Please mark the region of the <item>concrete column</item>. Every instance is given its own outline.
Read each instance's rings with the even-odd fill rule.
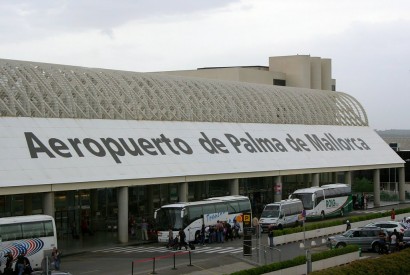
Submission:
[[[282,178],[281,176],[277,176],[273,179],[275,179],[274,190],[274,202],[278,202],[282,200]]]
[[[404,203],[405,201],[405,168],[403,167],[399,168],[398,167],[399,179],[399,199],[400,203]]]
[[[319,173],[315,173],[313,174],[312,175],[312,186],[319,187]]]
[[[188,202],[188,183],[186,182],[184,182],[179,184],[178,192],[179,194],[179,202]]]
[[[32,213],[32,194],[25,194],[24,197],[24,215],[31,215]]]
[[[230,186],[229,186],[230,188],[230,195],[239,195],[239,179],[233,179],[229,181]]]
[[[351,186],[352,180],[352,175],[351,171],[345,171],[344,174],[344,183],[350,186]]]
[[[54,196],[54,192],[48,192],[43,194],[43,212],[46,216],[47,215],[54,217],[55,215]]]
[[[121,187],[119,188],[118,189],[118,241],[121,243],[127,243],[128,241],[128,187]]]
[[[377,169],[373,171],[373,175],[374,193],[374,207],[380,207],[380,171],[381,170]]]

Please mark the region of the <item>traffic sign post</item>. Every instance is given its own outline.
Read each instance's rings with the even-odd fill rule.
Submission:
[[[254,234],[255,230],[256,229],[252,227],[251,220],[251,213],[244,213],[243,216],[243,230],[244,234],[243,245],[243,255],[246,256],[251,256],[252,254],[252,234]]]

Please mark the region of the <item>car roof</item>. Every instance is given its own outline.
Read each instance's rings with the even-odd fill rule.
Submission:
[[[401,224],[401,222],[397,221],[377,221],[373,222],[370,222],[376,224],[382,223],[397,224]]]
[[[368,227],[363,227],[353,228],[353,230],[369,230],[369,229],[373,230],[377,230],[381,231],[379,230],[385,230],[380,227],[374,226],[366,226]]]

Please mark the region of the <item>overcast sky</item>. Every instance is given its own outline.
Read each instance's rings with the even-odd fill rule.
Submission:
[[[332,73],[337,82],[337,90],[345,92],[356,98],[366,109],[370,125],[373,129],[410,129],[410,0],[241,0],[122,0],[118,1],[98,0],[0,0],[0,58],[144,72],[153,71],[194,69],[201,67],[252,65],[268,66],[268,56],[274,56],[302,54],[332,59]]]

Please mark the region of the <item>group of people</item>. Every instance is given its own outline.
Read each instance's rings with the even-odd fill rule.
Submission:
[[[234,219],[232,225],[225,221],[220,221],[218,220],[216,224],[207,226],[206,227],[204,223],[195,238],[195,241],[200,245],[204,246],[207,239],[209,244],[214,243],[223,243],[226,241],[230,240],[232,241],[237,238],[241,239],[240,232],[241,228],[239,222]],[[181,228],[175,237],[171,226],[169,229],[169,237],[167,246],[168,248],[181,249],[182,246],[186,248],[190,245],[186,241],[186,234]]]
[[[186,247],[185,248],[186,251],[188,248],[188,244],[186,240],[186,235],[183,229],[180,229],[178,232],[177,236],[174,237],[173,231],[171,227],[169,230],[168,242],[167,247],[171,249],[177,250],[179,249],[180,251],[182,247]]]
[[[379,231],[379,241],[380,245],[379,254],[386,254],[391,252],[393,253],[400,250],[404,248],[403,238],[403,234],[395,229],[394,230],[394,231],[390,236],[383,231]]]
[[[128,224],[128,230],[131,237],[131,238],[135,238],[136,236],[136,228],[138,224],[137,223],[134,215],[132,215],[129,217]],[[145,218],[144,217],[139,225],[141,229],[141,237],[143,241],[145,241],[149,240],[148,233],[148,229],[149,225]]]
[[[7,252],[4,257],[6,258],[6,264],[4,270],[2,274],[5,275],[21,275],[32,274],[33,270],[30,261],[26,256],[25,252],[20,253],[14,260],[13,254],[11,252]],[[52,265],[54,270],[60,270],[61,260],[61,253],[55,246],[52,251],[51,257]],[[13,269],[13,263],[15,260],[14,270]]]
[[[26,256],[24,252],[17,256],[16,263],[15,262],[14,272],[12,267],[14,259],[12,254],[13,253],[9,252],[5,254],[6,260],[6,265],[3,274],[8,275],[16,275],[31,274],[33,271],[29,260]]]
[[[353,204],[353,208],[356,209],[367,209],[368,207],[369,202],[369,198],[368,194],[364,193],[358,195],[354,195],[352,196]]]
[[[232,241],[237,238],[241,237],[239,233],[240,229],[240,223],[234,219],[233,221],[233,225],[225,221],[219,221],[214,225],[205,227],[204,225],[201,231],[201,237],[200,235],[201,244],[204,244],[207,236],[208,238],[208,243],[223,243],[230,240]]]

